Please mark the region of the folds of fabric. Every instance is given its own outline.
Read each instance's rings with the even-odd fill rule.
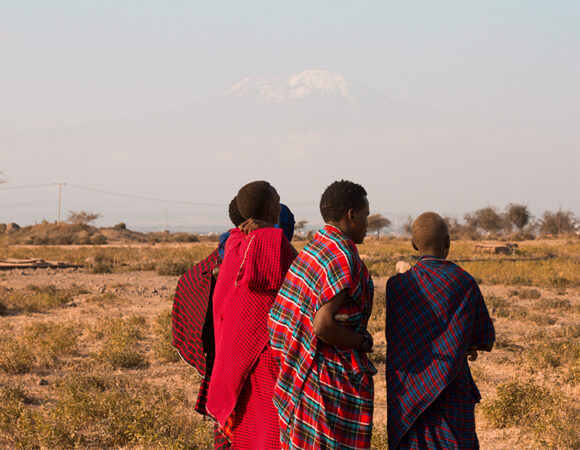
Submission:
[[[238,439],[245,439],[247,427],[242,418],[242,410],[255,411],[254,400],[261,407],[273,409],[271,397],[264,405],[267,389],[273,390],[274,379],[264,367],[269,366],[264,361],[272,358],[268,343],[267,322],[268,314],[286,272],[292,261],[292,254],[290,246],[281,229],[265,228],[251,232],[247,236],[238,230],[233,230],[227,242],[224,261],[221,266],[213,297],[214,311],[214,329],[216,345],[216,353],[211,381],[209,386],[207,408],[220,427],[224,427],[233,416],[234,449]],[[264,423],[268,415],[262,415],[262,428],[254,430],[258,433],[253,439],[261,439],[274,428],[277,438],[277,424],[273,412],[274,424]],[[248,395],[248,389],[252,391],[261,390],[262,395]],[[256,370],[262,371],[256,376]]]
[[[471,448],[476,437],[473,416],[473,405],[481,399],[470,373],[465,353],[470,346],[490,344],[495,340],[494,328],[477,284],[469,274],[453,263],[442,259],[424,257],[408,272],[396,275],[388,280],[386,294],[387,307],[386,324],[387,352],[386,376],[387,380],[388,428],[389,448],[396,448],[404,443],[412,448],[422,448],[411,443],[432,439],[440,434],[445,437],[443,448]]]
[[[355,244],[337,228],[327,225],[317,233],[292,264],[271,311],[269,321],[270,341],[281,370],[275,387],[274,400],[279,416],[283,448],[370,448],[374,393],[372,376],[377,372],[366,354],[353,350],[340,349],[318,340],[313,332],[313,319],[319,308],[330,301],[338,293],[346,289],[348,296],[337,313],[347,317],[344,325],[359,333],[366,329],[372,308],[373,289],[372,281],[364,264],[360,259]]]
[[[207,317],[211,300],[212,282],[212,270],[221,263],[217,249],[189,270],[179,279],[175,294],[172,313],[173,331],[173,345],[185,361],[196,369],[201,377],[205,376],[207,363],[206,354],[213,354],[213,328],[212,317]]]

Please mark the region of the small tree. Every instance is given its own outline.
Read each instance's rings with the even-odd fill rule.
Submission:
[[[458,218],[449,216],[444,216],[443,219],[447,225],[450,236],[455,239],[461,237],[465,232],[465,227],[459,223]]]
[[[465,232],[473,237],[475,236],[477,229],[479,225],[479,222],[477,218],[474,213],[466,213],[464,216],[465,228]]]
[[[495,207],[486,207],[475,211],[473,215],[477,221],[479,227],[489,233],[497,233],[503,228],[504,222],[501,216],[497,211]]]
[[[391,223],[389,219],[384,217],[380,214],[373,214],[368,217],[368,229],[372,231],[376,231],[378,238],[381,229],[390,227]]]
[[[542,219],[540,219],[539,229],[542,234],[560,234],[573,232],[575,220],[574,214],[570,211],[564,211],[560,209],[556,212],[546,211],[543,214]]]
[[[78,224],[87,225],[92,222],[103,216],[99,213],[92,213],[85,211],[69,211],[69,215],[67,221],[74,224]]]
[[[0,185],[5,183],[5,181],[2,177],[3,172],[1,170],[0,173]]]
[[[302,234],[308,221],[304,219],[297,221],[294,227],[296,231]]]
[[[408,216],[403,220],[402,224],[403,232],[404,230],[405,234],[410,235],[412,234],[412,230],[413,218],[412,216]]]
[[[506,208],[505,215],[506,221],[508,221],[516,227],[521,232],[525,226],[529,223],[531,218],[531,214],[526,205],[522,204],[518,204],[510,203]]]

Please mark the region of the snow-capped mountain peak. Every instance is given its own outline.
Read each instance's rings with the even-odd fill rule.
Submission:
[[[297,74],[283,77],[266,78],[262,77],[246,78],[236,83],[224,93],[225,96],[242,97],[253,97],[272,102],[279,103],[289,100],[303,98],[311,96],[332,96],[349,97],[352,92],[352,83],[343,74],[324,70],[308,70]]]

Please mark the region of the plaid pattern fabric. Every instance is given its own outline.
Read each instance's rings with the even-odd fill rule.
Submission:
[[[365,354],[352,349],[340,349],[318,340],[313,332],[312,323],[317,310],[344,289],[349,294],[337,313],[349,316],[344,325],[357,332],[362,332],[366,329],[372,308],[373,290],[372,280],[358,253],[356,245],[337,228],[326,225],[299,254],[290,268],[270,313],[268,324],[271,344],[281,369],[274,391],[274,401],[279,415],[282,448],[370,448],[374,394],[373,376],[376,370]]]
[[[213,353],[213,326],[211,318],[207,311],[211,309],[212,277],[212,270],[220,265],[221,261],[217,249],[208,256],[182,275],[178,282],[175,294],[172,313],[173,331],[173,345],[185,361],[196,369],[201,376],[205,376],[206,368],[206,354]]]
[[[194,410],[202,415],[209,416],[206,407],[209,384],[211,377],[215,353],[215,348],[213,327],[212,298],[215,283],[211,271],[222,263],[218,248],[188,271],[179,279],[175,294],[172,313],[173,331],[173,344],[184,361],[196,369],[198,373],[202,378]],[[216,426],[214,440],[216,449],[226,449],[230,447],[230,443],[224,435]],[[226,434],[230,431],[226,429]]]
[[[475,432],[474,405],[481,398],[470,372],[466,357],[467,347],[492,343],[495,338],[494,327],[477,284],[469,274],[452,262],[424,256],[410,271],[390,277],[386,290],[387,312],[386,318],[387,362],[386,367],[388,414],[388,436],[390,448],[473,448],[477,441]]]
[[[247,236],[238,230],[233,230],[226,244],[225,255],[213,296],[216,354],[208,392],[207,410],[216,421],[222,431],[228,422],[233,425],[228,437],[234,448],[279,448],[277,416],[272,401],[272,394],[277,372],[268,342],[267,321],[269,311],[293,258],[291,248],[281,229],[265,228],[251,232]],[[256,447],[261,442],[265,447]]]

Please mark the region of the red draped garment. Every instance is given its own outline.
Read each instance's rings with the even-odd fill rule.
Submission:
[[[276,449],[280,447],[278,418],[272,400],[278,369],[270,347],[267,325],[269,312],[293,258],[291,247],[280,228],[262,228],[245,235],[240,230],[233,230],[227,242],[224,259],[214,293],[213,303],[215,346],[215,357],[212,375],[208,391],[207,410],[232,444],[232,448],[257,449]]]

